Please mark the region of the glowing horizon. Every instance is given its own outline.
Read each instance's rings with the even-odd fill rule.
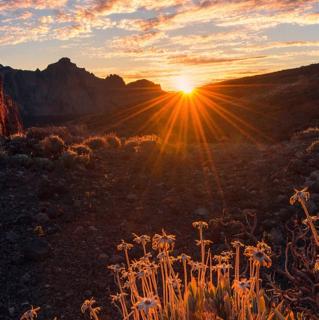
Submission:
[[[276,71],[319,62],[319,3],[314,0],[299,1],[281,0],[262,0],[257,3],[251,0],[225,1],[195,0],[191,1],[179,0],[147,1],[107,0],[81,0],[77,1],[57,0],[6,0],[0,2],[0,64],[26,70],[44,69],[47,65],[67,56],[80,67],[84,67],[101,78],[113,73],[120,75],[127,82],[145,78],[160,84],[164,90],[177,90],[175,79],[186,75],[191,78],[193,87],[221,80]]]

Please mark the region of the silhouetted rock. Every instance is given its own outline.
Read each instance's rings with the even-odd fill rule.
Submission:
[[[68,58],[64,57],[57,62],[49,65],[45,70],[41,71],[38,69],[34,71],[16,70],[9,67],[0,66],[0,75],[4,80],[4,84],[5,92],[11,96],[19,105],[22,117],[30,122],[30,119],[42,117],[48,117],[51,124],[55,118],[59,120],[76,115],[99,113],[107,112],[119,107],[123,107],[144,101],[163,93],[158,85],[153,85],[155,90],[145,93],[143,89],[140,93],[132,92],[120,76],[112,74],[104,79],[98,77],[82,68],[80,68]],[[152,86],[150,81],[147,85],[148,88]]]
[[[22,122],[20,117],[18,108],[17,106],[12,99],[12,98],[4,93],[2,81],[1,76],[0,78],[0,135],[5,135],[7,136],[22,131]]]
[[[155,84],[155,83],[146,79],[141,79],[127,84],[128,89],[129,88],[140,89],[152,89],[161,90],[161,88],[159,84]]]

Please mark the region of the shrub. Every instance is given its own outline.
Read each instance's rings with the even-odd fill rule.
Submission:
[[[309,153],[318,153],[319,151],[319,139],[314,141],[313,141],[310,146],[307,146],[309,147],[305,150]]]
[[[7,147],[8,151],[12,154],[21,154],[26,152],[27,146],[27,139],[25,135],[21,134],[14,134],[13,136],[12,134],[7,142]]]
[[[145,152],[147,153],[155,151],[159,149],[161,142],[160,138],[158,136],[154,135],[146,135],[142,136],[136,136],[128,138],[125,142],[124,146],[129,150],[133,150],[137,152]]]
[[[94,137],[90,137],[83,141],[83,144],[87,145],[89,147],[93,150],[97,150],[102,148],[106,146],[107,144],[107,142],[105,138],[101,136],[92,136]]]
[[[78,154],[74,151],[70,149],[68,149],[62,153],[60,157],[60,160],[63,166],[67,168],[72,168],[76,165]]]
[[[74,145],[69,148],[61,154],[60,159],[61,162],[64,167],[68,168],[72,168],[78,165],[82,165],[86,166],[90,164],[92,151],[88,146],[81,144],[77,144],[79,145]]]
[[[88,146],[84,144],[75,144],[71,146],[70,145],[70,150],[71,150],[75,152],[79,155],[84,155],[91,156],[92,152],[91,148]]]
[[[66,148],[64,141],[59,136],[55,135],[51,135],[47,137],[46,137],[42,140],[40,142],[41,149],[43,150],[45,155],[49,157],[55,158],[61,155],[61,154]]]
[[[121,139],[114,133],[110,133],[106,135],[105,138],[106,141],[108,146],[111,148],[120,148],[121,146]]]

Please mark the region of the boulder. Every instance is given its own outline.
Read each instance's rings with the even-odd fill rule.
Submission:
[[[8,136],[17,133],[21,132],[23,128],[19,110],[12,98],[4,93],[3,84],[1,77],[0,78],[0,136]]]

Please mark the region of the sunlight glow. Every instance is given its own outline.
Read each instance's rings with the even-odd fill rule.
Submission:
[[[177,84],[177,89],[185,94],[191,94],[193,92],[194,88],[193,84],[191,83],[190,79],[184,76],[182,76],[178,78],[176,82]]]

